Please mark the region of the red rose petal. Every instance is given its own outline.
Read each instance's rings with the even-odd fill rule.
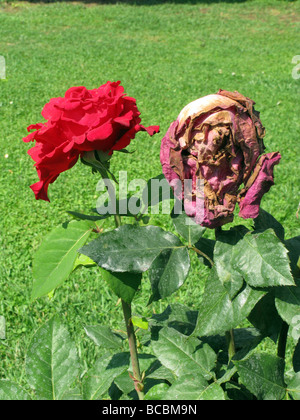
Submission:
[[[88,90],[84,86],[72,87],[67,90],[64,97],[53,98],[43,107],[42,114],[47,121],[43,124],[30,125],[27,131],[36,130],[23,139],[26,142],[35,140],[37,144],[27,152],[35,162],[35,165],[40,181],[31,186],[37,199],[49,200],[47,194],[48,186],[57,178],[59,174],[72,167],[82,152],[95,150],[106,151],[120,150],[128,145],[135,136],[137,132],[143,130],[152,135],[160,130],[158,126],[146,127],[140,125],[140,113],[137,108],[135,98],[125,96],[124,89],[118,82],[108,82],[96,89]]]

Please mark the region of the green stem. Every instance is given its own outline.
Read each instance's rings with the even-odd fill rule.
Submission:
[[[131,311],[131,305],[127,304],[126,302],[122,300],[122,305],[125,322],[126,326],[129,345],[133,372],[133,379],[136,391],[140,400],[144,399],[143,387],[142,378],[140,371],[138,356],[137,352],[136,339],[133,326],[131,319],[132,316]]]
[[[195,252],[203,257],[208,260],[212,267],[214,266],[214,262],[203,252],[201,251],[197,248],[193,246],[189,246],[189,249],[191,249]]]
[[[130,352],[131,361],[133,373],[133,379],[136,391],[140,400],[144,400],[143,383],[139,363],[137,350],[136,339],[133,325],[131,320],[132,316],[131,305],[127,303],[121,298],[123,312],[126,328],[129,346]],[[121,218],[118,214],[114,215],[116,227],[121,227]]]
[[[283,359],[285,359],[286,352],[286,348],[288,333],[289,325],[285,322],[283,322],[280,333],[278,342],[277,355],[279,357]]]
[[[114,215],[116,227],[120,227],[121,225],[121,218],[119,214],[116,214]]]
[[[236,351],[235,346],[234,334],[234,330],[232,329],[228,331],[227,331],[225,335],[226,337],[228,349],[228,353],[229,361],[230,362],[233,357],[234,356]]]

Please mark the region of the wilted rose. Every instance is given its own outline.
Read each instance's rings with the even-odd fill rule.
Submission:
[[[49,200],[47,193],[49,184],[54,182],[60,174],[74,166],[80,156],[87,152],[96,150],[111,154],[116,150],[121,150],[127,147],[138,131],[147,131],[151,136],[160,130],[158,126],[144,127],[140,122],[139,112],[134,98],[126,96],[120,82],[108,82],[96,89],[88,90],[84,87],[72,87],[66,92],[64,97],[54,98],[47,103],[42,111],[42,115],[48,122],[28,126],[28,131],[36,130],[23,139],[25,142],[36,141],[35,146],[27,151],[34,161],[40,181],[31,186],[37,199]]]
[[[189,104],[181,111],[176,121],[172,123],[162,141],[161,148],[161,161],[164,175],[172,187],[180,181],[183,188],[174,192],[177,198],[186,202],[185,210],[188,215],[195,218],[195,222],[211,229],[232,221],[236,202],[240,208],[239,215],[244,218],[256,218],[259,213],[259,208],[262,197],[274,183],[273,178],[273,166],[278,163],[281,157],[278,152],[262,154],[265,148],[263,141],[265,130],[260,120],[258,112],[253,109],[254,102],[237,92],[230,92],[221,90],[216,94],[208,95]],[[204,185],[204,212],[197,212],[197,186],[200,179]],[[184,183],[186,179],[191,180],[192,186],[191,197],[185,198]]]

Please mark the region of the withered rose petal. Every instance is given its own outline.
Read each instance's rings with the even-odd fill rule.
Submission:
[[[264,147],[263,138],[266,132],[259,118],[259,114],[254,108],[254,102],[238,92],[230,92],[221,90],[216,94],[208,95],[192,102],[183,108],[178,117],[170,126],[166,134],[162,140],[160,157],[163,173],[174,191],[174,195],[183,202],[187,214],[195,218],[195,222],[211,229],[232,221],[236,203],[240,202],[242,218],[256,217],[262,195],[268,191],[273,182],[273,167],[279,160],[279,153],[263,155]],[[181,185],[178,189],[178,181]]]
[[[174,121],[170,126],[166,134],[162,140],[160,154],[160,158],[162,166],[163,172],[167,180],[170,184],[174,179],[177,180],[181,178],[175,171],[177,166],[173,167],[170,160],[171,154],[174,149],[174,143],[170,139],[174,137],[175,131],[178,125],[178,121]],[[181,152],[180,155],[181,157]]]
[[[262,198],[265,193],[268,192],[272,185],[274,185],[274,179],[273,172],[274,166],[278,164],[282,156],[277,152],[264,154],[259,160],[258,164],[257,164],[260,169],[258,175],[241,200],[239,204],[240,209],[239,216],[246,219],[249,218],[254,218],[258,217],[260,204]]]

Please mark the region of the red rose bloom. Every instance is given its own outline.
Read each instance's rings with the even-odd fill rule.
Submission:
[[[54,182],[60,174],[74,166],[80,156],[85,152],[97,150],[112,154],[114,150],[120,150],[126,147],[139,131],[147,131],[150,136],[159,131],[159,126],[145,127],[141,124],[140,113],[137,108],[135,99],[124,95],[124,89],[119,82],[108,82],[97,89],[88,90],[84,87],[73,87],[66,92],[64,97],[53,98],[45,106],[41,114],[48,122],[28,126],[27,131],[36,130],[23,139],[25,142],[36,141],[36,145],[27,152],[36,163],[35,164],[40,181],[31,186],[36,198],[49,201],[47,193],[49,184]]]

